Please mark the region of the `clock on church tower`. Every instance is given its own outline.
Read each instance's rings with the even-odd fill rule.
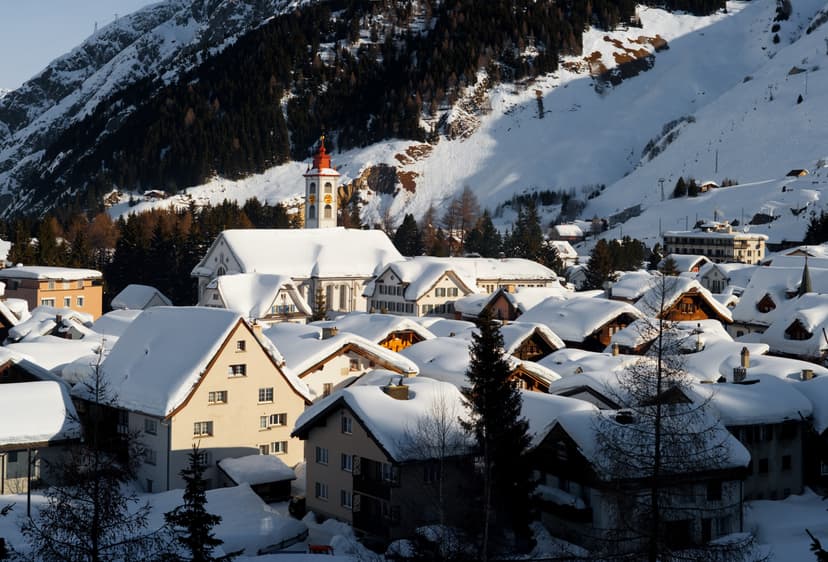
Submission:
[[[313,158],[313,164],[304,174],[306,186],[305,193],[305,228],[327,228],[336,227],[337,223],[338,200],[337,193],[340,174],[332,167],[330,155],[326,152],[324,135],[320,140],[320,146]]]

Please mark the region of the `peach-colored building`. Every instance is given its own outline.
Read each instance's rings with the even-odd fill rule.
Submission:
[[[119,430],[140,433],[146,454],[137,476],[146,492],[156,492],[185,486],[179,474],[186,465],[193,446],[198,445],[209,466],[204,475],[211,487],[218,486],[220,477],[216,464],[220,459],[257,454],[277,455],[290,467],[304,459],[302,443],[290,437],[291,428],[310,400],[306,385],[282,368],[283,360],[273,345],[237,314],[226,310],[201,307],[154,307],[141,313],[124,332],[101,366],[101,374],[113,395],[110,399],[119,412]]]
[[[56,308],[66,308],[92,315],[96,319],[101,316],[103,289],[101,272],[95,270],[44,266],[19,266],[0,270],[0,279],[5,285],[5,296],[9,298],[19,298],[27,301],[30,310],[40,306],[48,306]]]

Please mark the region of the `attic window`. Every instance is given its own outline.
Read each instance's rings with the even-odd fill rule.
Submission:
[[[806,340],[812,337],[813,334],[806,329],[799,320],[795,320],[785,331],[785,335],[786,339],[795,340]]]
[[[757,310],[763,313],[767,313],[775,309],[776,306],[770,295],[766,294],[756,305]]]

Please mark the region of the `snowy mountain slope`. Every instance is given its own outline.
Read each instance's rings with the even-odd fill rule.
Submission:
[[[646,212],[613,231],[655,241],[654,226],[660,221],[663,230],[680,230],[693,225],[697,217],[739,220],[743,226],[756,212],[777,216],[777,220],[766,225],[752,225],[749,230],[767,234],[771,242],[801,240],[811,211],[818,212],[823,208],[828,191],[828,168],[817,168],[819,161],[828,158],[825,126],[828,107],[828,25],[822,25],[809,34],[800,33],[809,23],[803,18],[792,32],[800,35],[794,43],[779,50],[773,58],[750,74],[750,79],[740,83],[694,114],[695,122],[684,126],[680,136],[653,160],[611,186],[587,207],[586,215],[607,216],[630,201],[641,202]],[[663,177],[668,198],[679,175],[703,180],[736,179],[741,185],[712,191],[698,197],[661,201],[658,179]],[[785,177],[790,169],[809,169],[810,175],[800,178]],[[796,103],[800,94],[804,101]]]
[[[657,9],[638,8],[643,27],[606,33],[591,29],[584,37],[584,57],[566,59],[559,72],[530,83],[498,86],[476,103],[461,104],[448,115],[463,133],[451,140],[444,137],[434,146],[396,141],[333,155],[345,182],[358,177],[367,166],[392,164],[415,185],[414,190],[398,189],[396,196],[368,194],[363,217],[373,223],[388,210],[399,222],[406,211],[421,214],[432,203],[438,206],[469,184],[487,207],[492,208],[517,193],[537,189],[576,189],[576,195],[585,198],[580,186],[608,184],[601,197],[593,201],[584,216],[606,216],[643,200],[645,206],[660,202],[660,196],[653,200],[658,177],[674,178],[681,173],[696,173],[669,155],[685,153],[675,148],[690,140],[707,106],[726,107],[729,94],[747,86],[758,86],[761,72],[806,44],[811,51],[821,40],[822,28],[799,40],[812,17],[827,4],[824,0],[799,0],[791,19],[781,24],[779,45],[773,42],[774,2],[728,2],[728,13],[702,17],[667,13]],[[302,188],[299,163],[293,163],[238,182],[217,179],[187,192],[195,200],[245,199],[254,195],[271,202],[298,197]],[[611,68],[639,50],[638,56],[653,54],[660,39],[667,40],[669,48],[654,54],[654,67],[614,87],[596,88],[601,67]],[[678,139],[654,160],[641,157],[649,141],[660,137],[664,124],[690,116],[697,119],[696,123],[683,123]],[[786,138],[797,135],[782,116],[771,130]],[[722,153],[719,175],[745,179],[749,177],[734,166],[725,172]],[[659,218],[652,215],[639,234],[651,232]],[[731,121],[718,113],[719,128]],[[547,209],[546,218],[554,218],[558,209]],[[758,119],[771,107],[758,106]],[[815,102],[811,120],[816,119],[820,109]],[[125,204],[112,212],[126,212]],[[701,148],[692,148],[692,160]],[[799,159],[814,161],[817,155]],[[742,84],[749,74],[755,79]],[[686,200],[676,207],[687,208]]]
[[[25,174],[27,164],[37,159],[41,150],[72,122],[90,114],[101,101],[138,80],[160,76],[167,82],[194,64],[207,52],[214,53],[233,41],[241,34],[278,13],[301,2],[286,0],[170,0],[151,5],[102,28],[69,53],[58,58],[20,88],[0,98],[0,210],[12,201],[8,194],[19,189],[21,176]],[[18,208],[26,204],[24,200],[15,202]]]

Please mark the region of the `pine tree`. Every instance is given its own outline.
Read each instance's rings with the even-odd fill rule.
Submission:
[[[327,307],[324,290],[321,283],[317,281],[317,286],[315,294],[315,298],[313,314],[311,317],[311,321],[316,321],[325,320],[326,317]]]
[[[672,256],[668,255],[663,261],[663,264],[661,264],[660,272],[666,276],[677,276],[679,273],[678,266],[675,260]]]
[[[683,177],[679,177],[674,188],[673,193],[673,198],[683,197],[687,195],[687,186]]]
[[[474,228],[468,231],[464,245],[467,252],[480,254],[480,256],[489,258],[498,257],[502,250],[502,240],[500,234],[494,226],[489,211],[485,210],[482,215],[478,220]]]
[[[185,483],[185,488],[183,498],[184,504],[165,514],[165,520],[175,535],[175,539],[188,555],[171,557],[171,560],[195,562],[229,561],[236,557],[238,553],[217,557],[213,557],[213,551],[224,542],[215,536],[213,528],[221,522],[221,517],[206,511],[206,496],[207,482],[203,476],[206,467],[200,454],[198,446],[194,445],[188,456],[188,466],[181,470],[180,474]]]
[[[406,214],[403,221],[396,231],[393,238],[393,243],[400,253],[405,256],[417,256],[423,254],[423,246],[422,237],[413,214]]]
[[[660,243],[656,243],[652,248],[650,257],[649,262],[649,270],[657,270],[659,264],[663,258],[663,249]]]
[[[590,258],[586,270],[586,280],[585,287],[588,289],[604,289],[607,282],[615,279],[615,273],[613,259],[609,244],[603,239],[599,239],[590,254]]]
[[[463,423],[464,428],[474,435],[478,454],[481,458],[483,519],[480,552],[481,559],[486,561],[492,549],[494,529],[505,530],[502,522],[493,521],[495,509],[505,514],[504,522],[509,521],[517,537],[526,539],[529,535],[528,525],[531,519],[530,496],[535,486],[525,454],[529,444],[528,422],[521,417],[522,398],[519,389],[510,379],[510,368],[505,358],[502,335],[490,312],[486,310],[479,318],[470,349],[471,358],[466,375],[471,385],[463,389],[471,409],[469,421]]]

